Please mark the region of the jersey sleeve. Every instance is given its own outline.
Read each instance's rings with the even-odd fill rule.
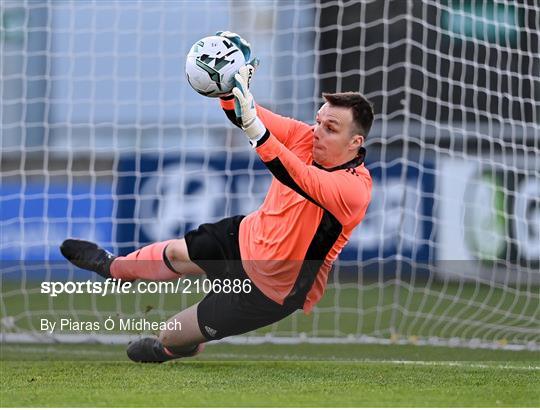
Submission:
[[[236,117],[234,109],[234,97],[230,97],[220,98],[219,101],[220,101],[220,105],[227,117],[233,125],[237,126],[237,127],[241,128],[241,123],[237,117]]]
[[[256,107],[258,116],[269,131],[282,143],[289,148],[295,141],[294,136],[299,134],[299,130],[304,127],[309,127],[309,125],[297,120],[279,115],[257,104]],[[241,127],[241,124],[236,117],[234,110],[234,99],[220,99],[221,106],[229,120],[236,126]]]
[[[363,216],[371,199],[371,180],[369,174],[365,175],[350,171],[342,170],[331,172],[306,164],[289,150],[269,132],[260,142],[256,149],[258,154],[275,178],[304,197],[332,214],[342,225],[346,225]]]
[[[297,120],[279,115],[261,106],[257,105],[256,107],[258,116],[269,131],[273,135],[283,144],[287,147],[290,147],[295,141],[294,137],[300,134],[300,128],[309,127],[309,125]]]

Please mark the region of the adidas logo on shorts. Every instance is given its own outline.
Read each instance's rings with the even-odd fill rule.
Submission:
[[[214,329],[208,326],[205,326],[205,329],[208,334],[212,337],[213,337],[217,334],[217,330]]]

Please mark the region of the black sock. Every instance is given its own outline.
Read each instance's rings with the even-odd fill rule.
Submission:
[[[192,345],[179,347],[174,346],[166,347],[162,345],[164,354],[169,354],[170,358],[171,357],[181,357],[190,356],[194,354],[199,346],[197,343],[196,345]],[[174,356],[170,356],[171,354]]]

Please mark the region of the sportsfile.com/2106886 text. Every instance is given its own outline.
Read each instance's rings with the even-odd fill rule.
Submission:
[[[179,293],[183,294],[214,293],[250,293],[252,289],[251,280],[247,279],[242,280],[236,279],[211,280],[206,278],[188,279],[190,278],[182,278],[176,281],[152,282],[139,281],[135,283],[133,282],[114,279],[108,279],[102,282],[94,282],[89,280],[81,282],[67,281],[69,282],[49,281],[45,281],[41,283],[40,290],[40,294],[47,294],[51,297],[55,297],[61,294],[94,294],[104,296],[115,294],[133,294],[137,293],[144,294],[168,294]]]

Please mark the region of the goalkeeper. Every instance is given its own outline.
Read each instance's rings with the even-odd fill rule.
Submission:
[[[362,146],[373,122],[372,106],[361,94],[353,92],[322,95],[326,101],[319,110],[314,125],[283,117],[255,104],[249,85],[254,69],[253,64],[246,64],[235,77],[237,85],[232,94],[221,98],[221,105],[230,120],[242,128],[249,142],[274,177],[262,206],[247,216],[233,216],[214,223],[203,224],[183,237],[148,245],[126,256],[114,256],[93,243],[75,239],[66,239],[61,246],[61,254],[78,267],[94,271],[104,277],[126,280],[170,280],[191,274],[205,274],[210,279],[251,280],[251,291],[243,293],[209,293],[198,303],[178,313],[168,320],[181,323],[181,330],[163,330],[157,338],[143,338],[129,344],[127,351],[129,357],[136,362],[161,362],[197,354],[207,341],[245,333],[277,322],[299,309],[310,312],[323,295],[331,265],[346,244],[354,228],[362,221],[371,198],[372,179],[363,164],[366,151]],[[250,57],[249,44],[235,33],[218,33],[241,46],[248,62]]]

